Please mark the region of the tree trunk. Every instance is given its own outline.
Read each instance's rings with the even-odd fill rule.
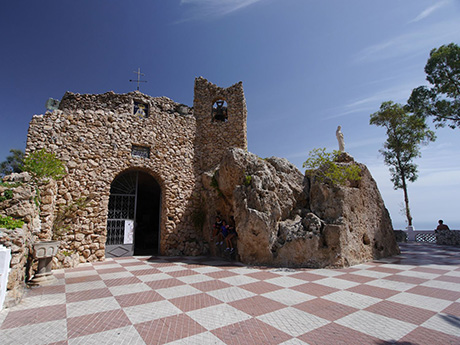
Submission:
[[[404,194],[404,198],[406,215],[408,222],[408,226],[412,226],[412,217],[410,213],[409,202],[407,187],[404,175],[402,174],[401,178],[402,182],[402,185]]]

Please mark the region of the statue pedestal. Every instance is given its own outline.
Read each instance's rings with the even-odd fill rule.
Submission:
[[[37,272],[29,283],[29,285],[34,286],[44,286],[54,284],[57,280],[54,276],[51,269],[52,265],[52,258],[57,252],[59,245],[59,241],[45,241],[43,242],[39,242],[34,244],[34,257],[39,260],[38,265],[38,270]]]

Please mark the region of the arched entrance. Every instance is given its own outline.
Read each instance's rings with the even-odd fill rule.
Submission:
[[[108,212],[107,228],[106,257],[115,257],[137,255],[151,255],[158,254],[160,231],[160,227],[161,187],[153,177],[142,171],[128,171],[115,178],[111,185]]]

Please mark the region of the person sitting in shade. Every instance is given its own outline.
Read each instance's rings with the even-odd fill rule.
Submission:
[[[220,232],[221,234],[222,221],[220,217],[218,216],[216,216],[216,221],[213,227],[213,238],[214,240],[217,236],[217,240],[216,245],[218,245],[220,241],[219,242]]]
[[[237,237],[237,235],[236,228],[233,226],[229,226],[228,229],[228,234],[226,238],[225,238],[227,246],[226,251],[230,251],[230,253],[234,253],[234,249],[232,239]]]
[[[443,220],[439,220],[438,222],[438,226],[437,226],[436,230],[450,230],[448,226],[447,225],[443,223]]]
[[[220,232],[218,235],[218,239],[216,243],[217,246],[217,244],[222,245],[224,240],[226,240],[227,235],[228,237],[229,230],[229,226],[227,225],[225,220],[222,220],[222,225],[220,231]]]

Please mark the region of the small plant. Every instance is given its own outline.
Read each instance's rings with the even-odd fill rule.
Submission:
[[[60,253],[66,257],[70,257],[74,252],[72,251],[66,250],[62,250]]]
[[[86,209],[94,198],[91,196],[86,197],[80,198],[73,202],[68,205],[61,205],[58,209],[53,225],[52,229],[53,233],[53,239],[58,240],[62,239],[69,231],[77,215],[78,211]]]
[[[216,171],[213,176],[211,181],[210,186],[214,188],[217,192],[219,196],[223,196],[223,194],[219,187],[219,185],[217,179],[217,171]]]
[[[12,190],[10,189],[3,191],[3,195],[0,195],[0,202],[2,202],[6,200],[9,200],[13,198],[13,194],[14,194]]]
[[[14,183],[0,181],[0,186],[10,188],[15,188],[21,185],[23,184],[20,182],[12,182]]]
[[[23,228],[24,222],[22,220],[18,220],[9,216],[1,216],[0,214],[0,228],[9,229]]]
[[[326,148],[318,148],[309,152],[309,158],[303,163],[303,167],[307,169],[306,174],[317,177],[321,182],[330,181],[334,184],[343,185],[349,180],[353,181],[357,181],[361,179],[360,172],[361,174],[361,168],[355,164],[337,164],[337,160],[340,154],[340,151],[326,152]]]
[[[247,186],[249,186],[250,185],[252,180],[252,176],[250,175],[245,175],[244,181],[244,185]]]

